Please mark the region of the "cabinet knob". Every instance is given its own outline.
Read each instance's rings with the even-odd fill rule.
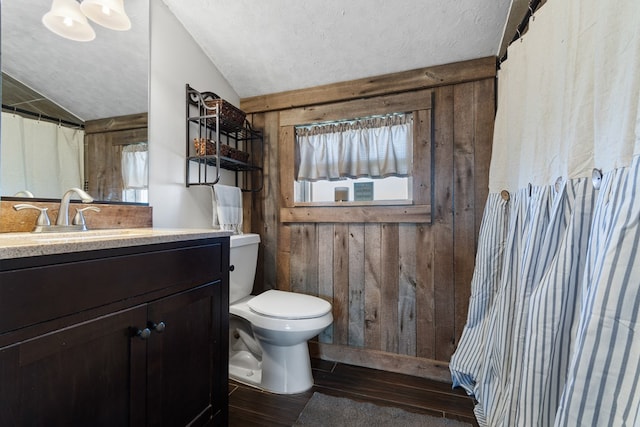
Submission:
[[[166,326],[166,324],[162,321],[161,321],[158,323],[157,324],[151,321],[150,320],[147,324],[148,328],[149,328],[156,331],[156,332],[161,333],[165,330]]]
[[[133,335],[138,337],[143,340],[145,340],[149,338],[151,334],[151,330],[149,328],[145,328],[141,330],[136,328],[133,328]]]
[[[235,266],[234,265],[230,265],[229,267],[229,271],[232,272],[235,270]]]

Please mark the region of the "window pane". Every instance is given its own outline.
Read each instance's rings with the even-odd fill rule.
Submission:
[[[388,201],[392,200],[397,201],[407,201],[412,199],[409,193],[410,183],[410,178],[404,177],[389,177],[380,179],[363,178],[355,179],[347,179],[335,181],[318,181],[314,182],[298,181],[295,182],[295,202],[335,202],[335,192],[337,187],[346,187],[348,190],[348,201],[355,201],[355,190],[354,183],[371,183],[373,188],[373,197],[368,199],[366,188],[359,190],[360,200]]]

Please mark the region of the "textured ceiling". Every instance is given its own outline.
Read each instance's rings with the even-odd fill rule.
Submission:
[[[132,114],[148,111],[148,65],[149,47],[148,0],[126,0],[126,10],[132,22],[132,30],[124,32],[109,30],[92,23],[96,36],[95,40],[88,42],[77,42],[65,39],[47,30],[41,22],[42,16],[50,10],[52,0],[2,0],[1,47],[2,71],[59,105],[83,121],[119,115]],[[16,107],[28,107],[28,105],[16,105]]]
[[[303,88],[494,55],[498,54],[512,0],[268,0],[162,0],[187,29],[241,98]],[[53,100],[83,120],[147,111],[148,41],[148,0],[125,0],[125,7],[133,22],[132,30],[127,32],[110,31],[95,24],[96,40],[86,43],[68,41],[46,30],[40,19],[50,8],[52,0],[2,0],[2,70],[43,95]]]
[[[497,55],[511,0],[458,0],[454,1],[432,0],[268,0],[163,0],[191,34],[242,98],[296,89],[483,57]]]

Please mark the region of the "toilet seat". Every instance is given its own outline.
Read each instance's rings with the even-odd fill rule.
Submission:
[[[331,311],[331,304],[320,298],[303,294],[274,290],[269,290],[257,296],[247,302],[248,307],[254,312],[260,315],[282,319],[308,319],[320,317],[325,315]]]

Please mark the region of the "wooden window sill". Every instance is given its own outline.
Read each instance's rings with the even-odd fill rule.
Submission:
[[[374,206],[365,202],[343,202],[339,204],[334,203],[329,206],[323,205],[286,207],[280,209],[280,222],[285,223],[431,223],[431,205],[396,205],[382,206],[378,204]]]

